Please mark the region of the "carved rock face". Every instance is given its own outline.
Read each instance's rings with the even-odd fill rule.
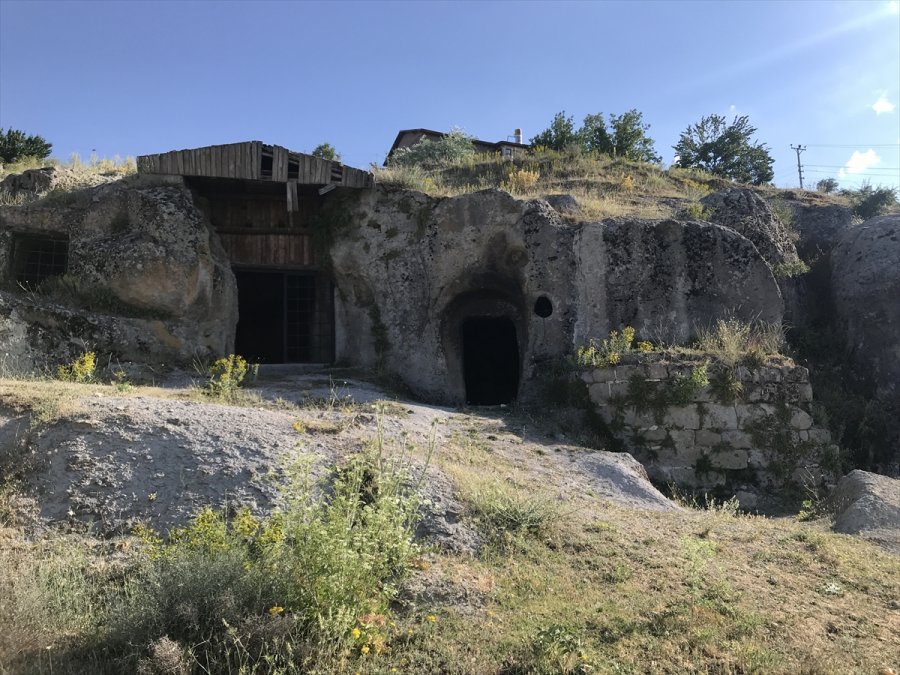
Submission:
[[[726,315],[780,322],[784,304],[770,269],[750,240],[733,231],[710,223],[616,219],[581,225],[566,225],[551,206],[542,200],[522,202],[501,191],[491,190],[440,200],[416,193],[380,188],[347,196],[341,207],[353,214],[354,226],[334,242],[330,251],[337,292],[337,359],[364,366],[378,366],[400,377],[417,393],[437,400],[459,402],[467,400],[466,339],[470,319],[492,319],[514,328],[515,338],[508,338],[506,349],[517,351],[519,362],[519,399],[536,395],[535,378],[578,345],[630,324],[646,337],[674,342],[688,341],[698,328]]]
[[[202,213],[195,207],[190,191],[180,184],[157,185],[128,180],[69,193],[58,199],[39,201],[25,206],[0,208],[0,262],[8,268],[17,236],[27,235],[57,237],[68,241],[68,274],[91,311],[78,318],[80,303],[70,308],[42,305],[40,294],[2,300],[11,336],[13,317],[26,317],[32,339],[30,349],[38,360],[41,351],[54,353],[56,359],[66,359],[61,347],[74,341],[96,350],[129,359],[160,362],[187,361],[197,353],[223,354],[232,350],[237,312],[236,286],[226,255]],[[93,307],[93,297],[99,294],[120,307]]]

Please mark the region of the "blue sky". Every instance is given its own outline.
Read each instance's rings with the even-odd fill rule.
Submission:
[[[849,188],[868,178],[873,184],[900,185],[900,10],[897,0],[838,2],[793,1],[653,2],[351,2],[106,0],[96,1],[0,0],[0,125],[40,134],[53,143],[56,157],[132,155],[254,139],[306,152],[325,140],[335,145],[348,165],[363,167],[382,161],[399,129],[460,127],[485,140],[505,139],[521,126],[527,139],[542,130],[561,109],[579,121],[587,114],[641,110],[666,164],[681,131],[707,114],[746,114],[775,159],[776,186],[798,186],[796,156],[790,144],[808,146],[802,156],[807,186],[830,175]]]

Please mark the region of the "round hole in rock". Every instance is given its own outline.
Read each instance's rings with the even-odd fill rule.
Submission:
[[[519,382],[519,352],[515,324],[508,318],[476,317],[465,320],[462,325],[463,359],[463,370],[467,403],[474,405],[497,405],[511,402],[517,397]]]
[[[541,296],[535,301],[534,308],[534,313],[541,318],[548,318],[553,312],[552,302],[545,296]]]

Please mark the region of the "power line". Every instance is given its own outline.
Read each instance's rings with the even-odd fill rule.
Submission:
[[[857,148],[861,147],[874,148],[893,148],[900,147],[900,143],[882,144],[858,143],[856,144],[807,144],[807,147],[843,148]]]
[[[888,171],[900,171],[900,167],[886,167],[874,166],[872,167],[868,167],[867,170]],[[847,168],[846,165],[820,165],[814,164],[812,165],[804,165],[805,167],[824,168]]]

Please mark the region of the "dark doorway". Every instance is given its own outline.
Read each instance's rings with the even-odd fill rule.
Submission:
[[[276,271],[234,269],[238,289],[239,319],[236,330],[235,351],[250,360],[265,363],[313,362],[322,363],[334,361],[334,326],[331,281],[324,277],[313,273],[296,273]]]
[[[463,369],[467,403],[474,405],[494,405],[508,403],[516,399],[519,383],[519,352],[515,325],[509,318],[478,317],[465,320],[462,325],[463,359]]]

